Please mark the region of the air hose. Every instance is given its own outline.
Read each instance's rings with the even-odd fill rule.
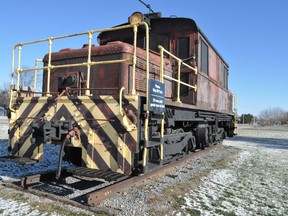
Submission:
[[[62,165],[62,160],[63,156],[64,148],[67,142],[68,144],[69,142],[69,138],[67,138],[67,135],[62,143],[60,150],[58,162],[58,166],[56,176],[57,181],[59,178],[60,178]]]
[[[68,132],[65,138],[62,143],[60,150],[58,162],[58,166],[56,176],[57,181],[59,179],[61,175],[62,163],[64,148],[66,144],[70,142],[70,138],[75,136],[76,133],[80,142],[81,142],[80,133],[80,129],[79,131],[78,127],[74,127],[73,129]]]

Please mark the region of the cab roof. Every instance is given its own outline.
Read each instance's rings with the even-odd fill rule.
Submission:
[[[220,54],[201,30],[193,19],[189,18],[179,17],[161,17],[161,13],[155,13],[151,14],[144,14],[145,20],[148,24],[150,28],[150,34],[158,34],[167,35],[175,33],[187,33],[189,34],[194,33],[198,33],[204,38],[211,48],[212,48],[228,67],[229,67],[225,61]],[[116,31],[105,32],[101,32],[98,37],[98,40],[101,46],[109,42],[117,40],[126,41],[130,38],[133,38],[133,29],[122,29],[115,32]],[[145,32],[144,29],[139,28],[138,33],[144,37]],[[117,26],[129,25],[128,22]]]

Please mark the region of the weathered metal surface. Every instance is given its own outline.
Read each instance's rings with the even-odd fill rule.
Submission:
[[[21,187],[26,188],[27,188],[38,183],[42,182],[55,181],[56,173],[56,171],[51,171],[53,172],[47,172],[33,175],[24,177],[21,178]],[[65,177],[71,176],[71,173],[67,172],[66,168],[65,170],[62,171],[61,175],[62,179],[67,178]]]
[[[30,176],[22,178],[21,181],[21,185],[24,189],[25,188],[30,185],[40,182],[40,176],[42,175],[38,174],[36,175]]]
[[[120,181],[126,179],[127,177],[126,175],[110,171],[111,170],[88,169],[90,168],[80,167],[73,167],[67,169],[67,172],[72,174],[75,175],[87,177],[93,178],[97,178],[105,180],[110,182],[115,181]]]
[[[76,151],[80,148],[82,152],[78,160],[80,164],[89,168],[106,170],[109,169],[115,172],[123,173],[130,175],[133,168],[133,155],[138,147],[137,129],[130,131],[126,131],[122,116],[119,109],[119,98],[110,96],[91,97],[85,96],[61,96],[63,97],[17,98],[15,101],[15,107],[21,115],[21,119],[17,116],[12,117],[15,122],[10,129],[10,138],[12,142],[12,153],[20,157],[31,158],[31,160],[40,160],[43,154],[43,135],[41,135],[42,128],[31,127],[38,122],[51,122],[51,125],[59,126],[61,122],[73,122],[77,124],[81,133],[80,139],[76,137],[71,138],[71,150]],[[123,97],[123,109],[128,111],[138,117],[138,102],[137,98]],[[128,124],[132,124],[131,120],[127,119]],[[54,143],[58,141],[51,139]]]
[[[132,69],[131,64],[133,52],[133,46],[119,41],[113,42],[103,46],[96,46],[91,48],[91,61],[95,61],[99,62],[103,61],[122,59],[131,59],[130,61],[126,62],[110,64],[102,64],[91,66],[91,79],[90,83],[91,93],[94,95],[117,95],[121,87],[125,87],[125,94],[128,94],[130,89],[132,88]],[[70,49],[53,53],[51,56],[53,66],[76,63],[86,63],[88,55],[87,47],[79,49]],[[82,88],[85,88],[85,83],[87,75],[87,67],[83,64],[84,66],[52,69],[50,78],[52,84],[50,87],[51,92],[58,92],[58,77],[67,76],[72,73],[78,73],[82,74]],[[144,96],[146,92],[146,51],[141,49],[137,49],[136,72],[137,75],[135,81],[137,93]],[[159,80],[160,74],[160,59],[158,55],[150,53],[150,77]],[[165,80],[166,91],[165,96],[168,98],[172,98],[172,82],[168,80]],[[165,72],[168,76],[172,76],[172,65],[170,61],[165,60]],[[44,71],[43,84],[43,91],[46,91],[47,87],[47,72]],[[47,65],[47,55],[44,59],[44,65]],[[81,88],[80,83],[77,87]]]

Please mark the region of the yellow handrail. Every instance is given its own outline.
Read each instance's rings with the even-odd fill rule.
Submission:
[[[182,60],[176,56],[174,55],[170,52],[166,50],[163,46],[159,45],[158,46],[158,47],[160,50],[161,53],[162,51],[172,57],[178,61],[182,62],[180,63],[182,64],[188,68],[189,68],[194,71],[195,74],[197,74],[197,67],[193,67],[187,64]],[[162,57],[163,59],[163,56]]]
[[[197,85],[195,84],[194,86],[187,83],[181,81],[181,65],[183,65],[188,68],[192,70],[195,73],[193,74],[197,74],[197,67],[193,67],[187,64],[182,60],[168,51],[163,47],[160,44],[158,47],[160,50],[160,81],[164,82],[163,81],[163,78],[173,81],[177,83],[177,97],[176,102],[177,102],[181,103],[180,96],[180,85],[184,85],[190,88],[194,89],[194,91],[197,91]],[[177,60],[178,64],[177,73],[177,79],[174,78],[165,74],[164,73],[164,65],[163,67],[164,61],[164,53],[168,54],[170,56],[176,60]]]
[[[114,31],[122,29],[130,28],[134,28],[134,38],[138,39],[137,38],[137,26],[142,25],[148,25],[144,22],[134,24],[130,24],[116,27],[102,29],[98,30],[94,30],[61,36],[54,37],[22,43],[20,43],[14,46],[12,52],[12,60],[11,83],[12,87],[14,83],[15,52],[18,48],[17,70],[16,71],[18,75],[17,80],[17,84],[16,89],[19,90],[20,88],[20,78],[21,80],[20,73],[22,72],[34,70],[35,73],[38,70],[47,70],[47,96],[51,95],[50,94],[50,74],[52,69],[69,67],[86,66],[87,68],[87,90],[85,91],[85,95],[90,95],[90,89],[91,66],[99,64],[108,64],[125,62],[132,61],[133,70],[132,75],[133,73],[132,82],[132,88],[130,94],[134,95],[136,94],[135,85],[135,79],[136,57],[136,47],[138,43],[134,42],[133,58],[111,60],[105,61],[101,61],[97,62],[95,61],[91,61],[91,57],[92,39],[93,34],[101,32]],[[88,35],[88,52],[87,61],[82,63],[71,64],[61,65],[52,65],[51,59],[52,51],[52,47],[53,41],[73,37],[82,36],[84,35]],[[48,62],[46,67],[40,67],[36,66],[31,68],[24,68],[26,69],[21,68],[21,58],[22,50],[23,46],[31,45],[32,44],[42,43],[48,42]],[[147,57],[148,55],[148,67],[149,65],[149,47]],[[147,26],[146,29],[150,29]],[[149,44],[149,39],[147,40]],[[146,69],[149,71],[149,68]]]
[[[90,89],[89,91],[90,85],[90,80],[91,64],[90,66],[91,60],[91,55],[92,39],[92,33],[90,32],[88,32],[88,50],[87,65],[87,83],[86,83],[88,90],[85,91],[85,95],[88,96],[90,95]]]
[[[17,90],[19,90],[20,84],[20,72],[21,62],[21,58],[22,46],[19,46],[18,51],[18,56],[17,71]]]
[[[51,95],[50,94],[50,79],[51,67],[51,63],[52,47],[52,38],[49,38],[48,41],[48,47],[49,45],[48,52],[48,57],[49,55],[48,61],[47,78],[47,96]]]
[[[233,104],[234,120],[234,134],[238,134],[238,126],[237,122],[238,110],[238,102],[237,95],[235,94],[232,95]]]
[[[61,68],[72,67],[87,66],[88,64],[87,62],[82,62],[84,63],[67,64],[63,65],[54,65],[42,67],[28,68],[24,68],[19,70],[20,74],[21,72],[25,72],[33,70],[47,70],[48,68],[53,69],[57,69]],[[109,64],[125,62],[131,62],[131,58],[127,58],[125,59],[113,60],[101,61],[95,62],[97,61],[92,61],[89,63],[90,66],[104,64]]]
[[[136,64],[137,58],[136,54],[137,48],[137,33],[138,29],[136,25],[134,25],[133,28],[134,36],[133,51],[133,57],[132,72],[132,81],[133,79],[132,86],[132,95],[135,95],[136,93],[135,84],[134,80],[135,81]]]
[[[125,89],[125,87],[123,87],[120,89],[119,96],[119,112],[123,117],[125,115],[123,109],[122,105],[122,101],[123,93]]]
[[[144,140],[147,141],[149,140],[148,130],[149,122],[149,108],[148,110],[149,98],[148,96],[149,92],[149,71],[150,73],[149,66],[150,61],[149,56],[149,27],[147,23],[145,22],[141,22],[140,25],[144,25],[146,34],[145,36],[146,42],[145,40],[146,46],[146,108],[147,106],[146,113],[146,117],[144,123]],[[148,151],[147,147],[144,147],[143,154],[143,166],[144,168],[147,164],[147,155]]]

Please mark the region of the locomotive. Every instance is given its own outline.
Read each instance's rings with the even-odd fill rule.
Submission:
[[[194,21],[190,18],[162,17],[160,13],[143,14],[137,11],[128,18],[128,22],[107,29],[95,30],[18,44],[13,49],[10,107],[9,136],[9,149],[12,153],[8,160],[26,164],[35,163],[43,158],[43,144],[61,144],[58,163],[58,178],[61,171],[62,159],[87,170],[99,170],[115,172],[128,176],[145,172],[182,157],[198,149],[202,149],[221,142],[224,138],[234,136],[237,132],[235,98],[228,88],[228,65]],[[41,60],[37,59],[36,67],[26,68],[21,66],[22,50],[37,43],[47,43],[48,52]],[[42,91],[36,91],[36,80],[33,86],[21,86],[21,73],[43,71]],[[65,48],[52,53],[53,43],[75,37],[87,38],[82,48]],[[97,37],[98,46],[94,45],[93,40]],[[39,61],[44,64],[39,68]]]

